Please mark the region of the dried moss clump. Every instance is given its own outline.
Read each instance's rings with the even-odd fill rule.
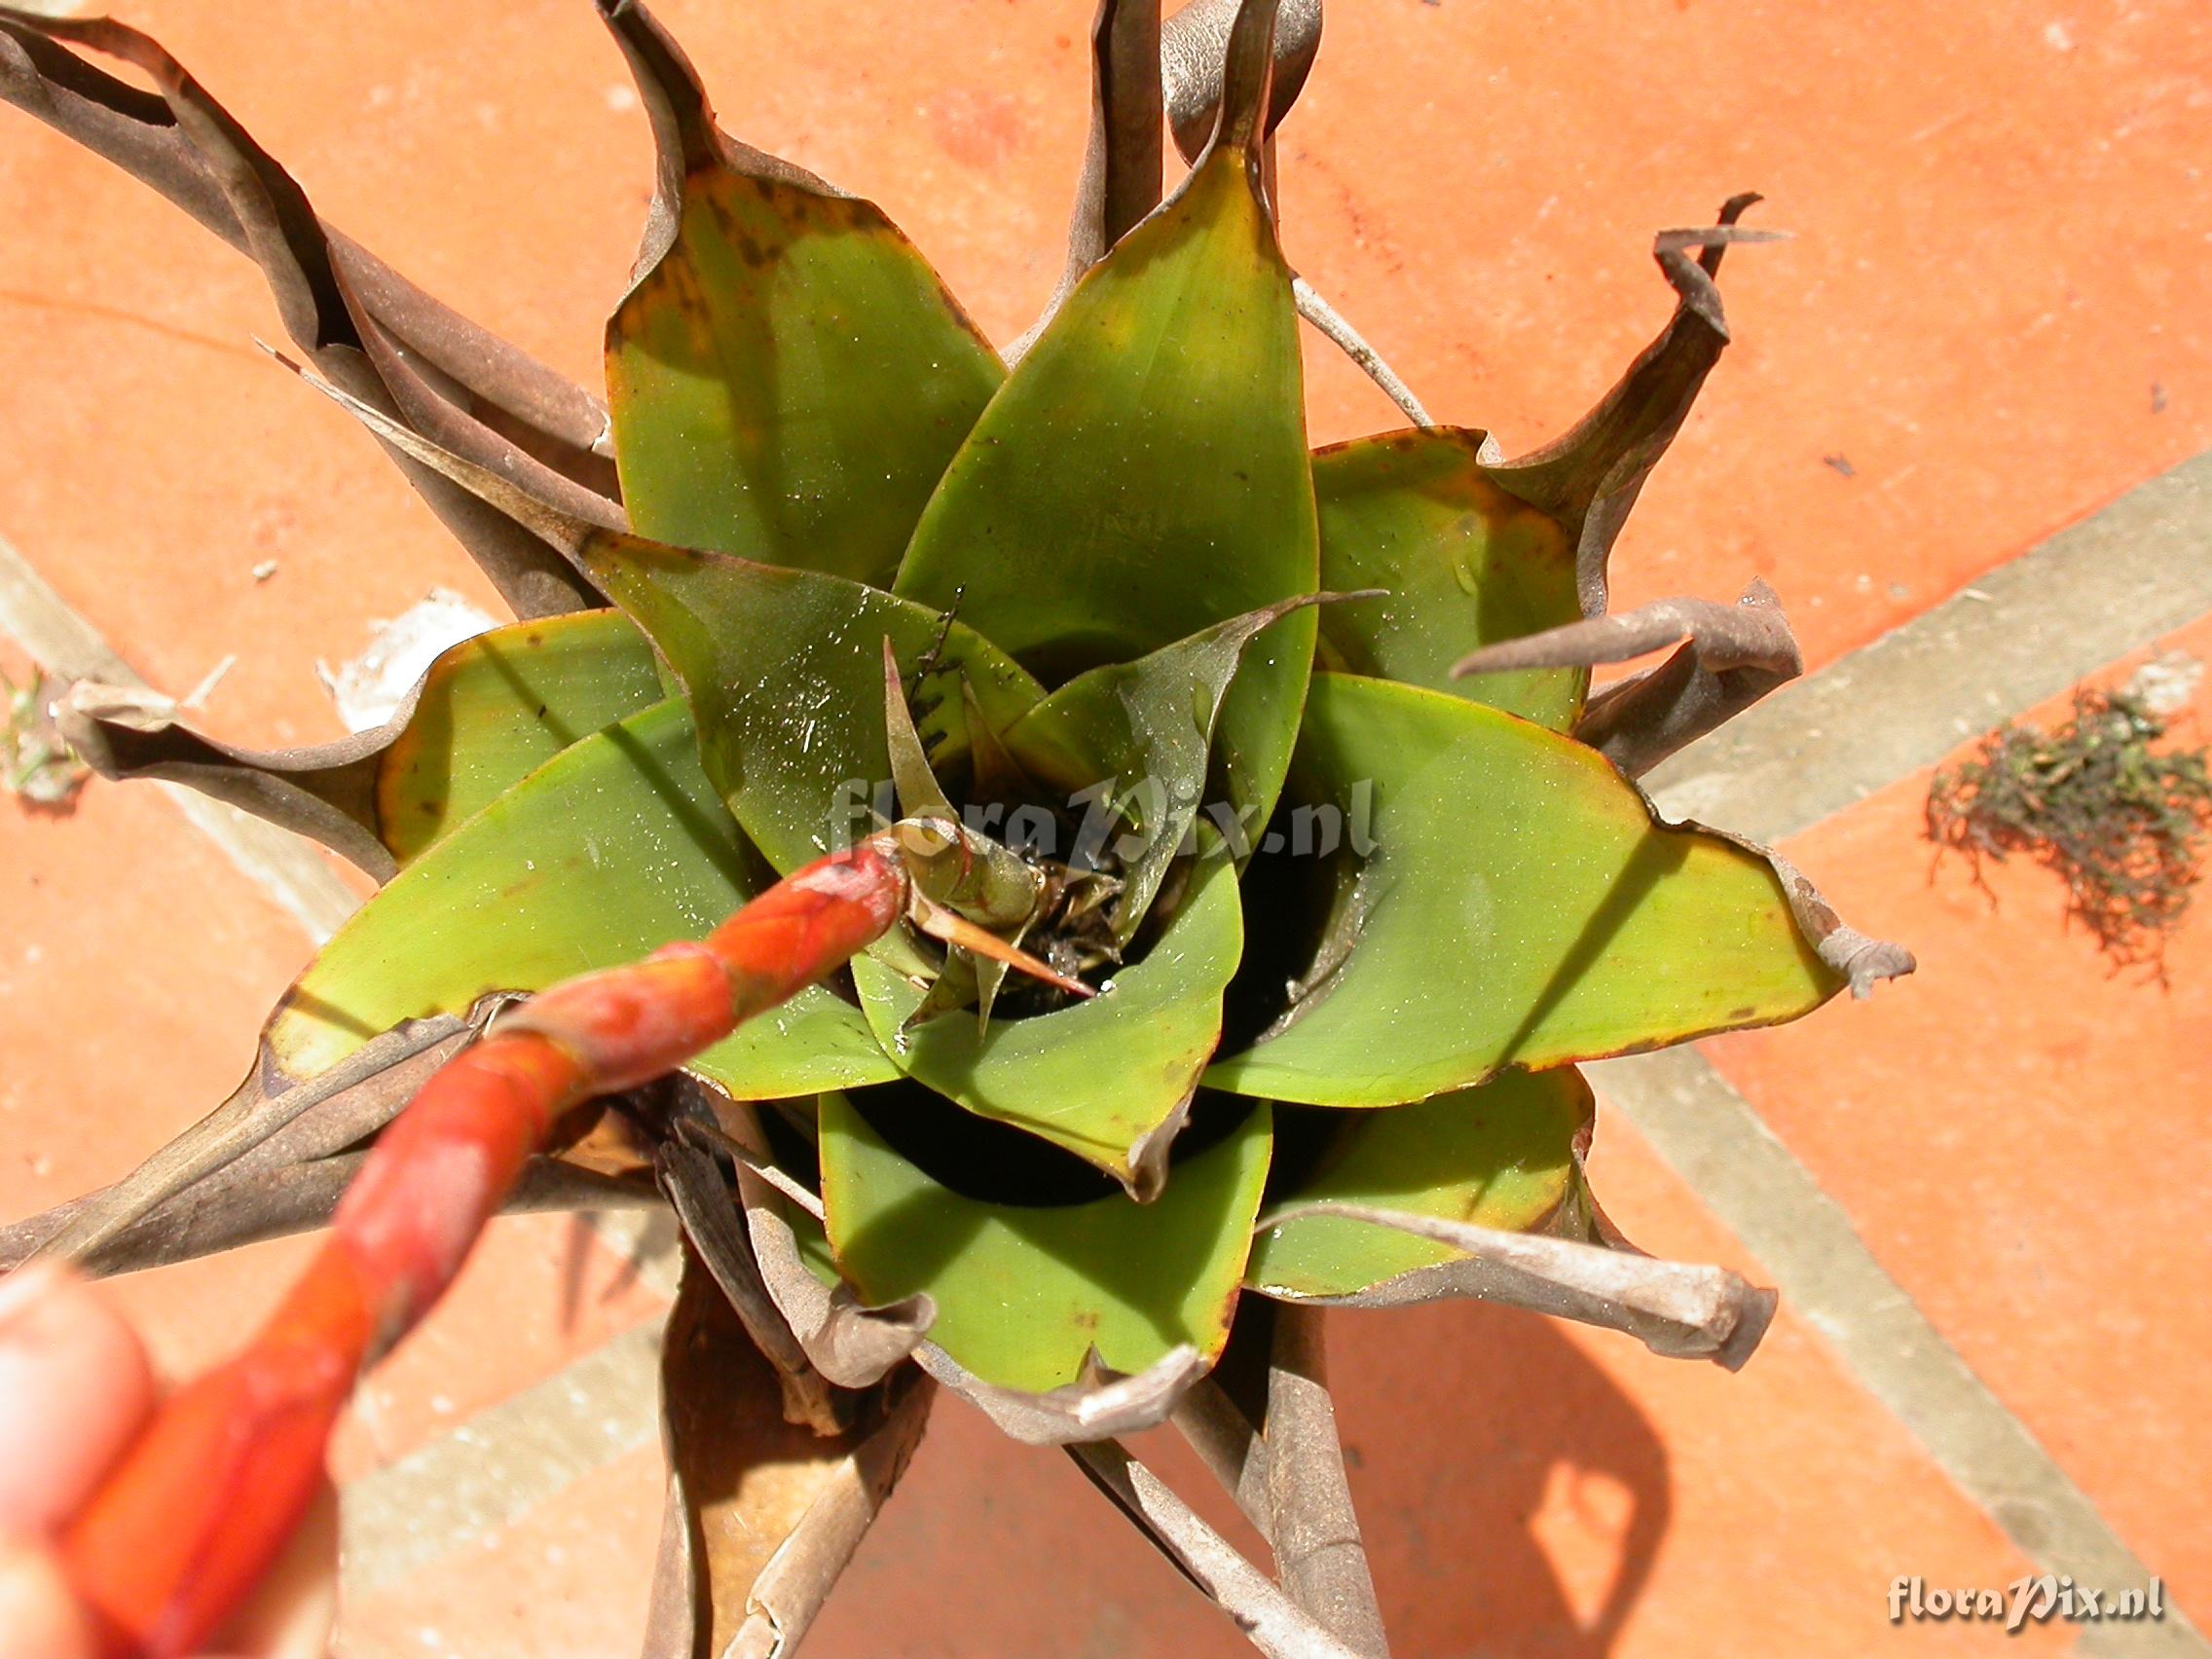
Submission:
[[[59,687],[34,669],[28,685],[18,686],[0,669],[0,789],[38,808],[66,809],[87,777],[87,769],[55,729],[47,708]]]
[[[2133,696],[2078,690],[2071,720],[2049,732],[2009,723],[1986,736],[1974,757],[1935,777],[1927,806],[1928,834],[1941,846],[1962,851],[1978,866],[1983,855],[2001,861],[2015,853],[2028,853],[2067,880],[2072,907],[2118,965],[2161,961],[2165,939],[2186,909],[2212,831],[2212,782],[2204,749],[2154,751],[2166,725],[2147,704]]]

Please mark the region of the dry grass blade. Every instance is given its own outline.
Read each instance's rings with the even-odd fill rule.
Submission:
[[[1299,1606],[1355,1652],[1377,1659],[1388,1653],[1382,1615],[1349,1490],[1333,1404],[1327,1385],[1322,1309],[1283,1303],[1275,1311],[1269,1379],[1266,1432],[1269,1536],[1282,1585]]]
[[[1499,1231],[1442,1218],[1351,1204],[1318,1202],[1293,1205],[1262,1218],[1259,1230],[1308,1216],[1332,1216],[1384,1226],[1462,1251],[1462,1259],[1417,1271],[1349,1296],[1309,1299],[1330,1307],[1397,1307],[1459,1296],[1478,1298],[1625,1332],[1665,1357],[1710,1358],[1731,1370],[1742,1368],[1773,1318],[1776,1297],[1719,1267],[1664,1262],[1634,1251],[1560,1237]]]
[[[1417,426],[1429,427],[1436,424],[1406,383],[1349,322],[1302,276],[1293,280],[1293,296],[1299,313],[1366,374]]]
[[[34,666],[27,684],[18,686],[0,670],[0,789],[34,810],[67,812],[91,769],[63,733],[56,719],[56,707],[67,688],[61,681]]]
[[[1309,1617],[1287,1595],[1208,1526],[1115,1440],[1069,1446],[1066,1450],[1091,1479],[1164,1555],[1230,1615],[1257,1650],[1272,1659],[1361,1659],[1361,1654]]]

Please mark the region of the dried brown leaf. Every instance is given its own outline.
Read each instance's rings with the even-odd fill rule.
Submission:
[[[776,1370],[782,1385],[786,1419],[826,1435],[836,1434],[844,1425],[834,1389],[815,1368],[769,1295],[737,1214],[730,1188],[713,1155],[680,1136],[666,1140],[655,1152],[655,1176],[682,1224],[690,1251],[707,1268],[755,1346]]]
[[[863,1304],[849,1286],[825,1287],[805,1266],[782,1206],[790,1200],[755,1170],[741,1163],[736,1177],[756,1262],[770,1296],[811,1361],[829,1380],[842,1387],[864,1387],[875,1382],[914,1352],[935,1318],[935,1304],[924,1294],[876,1308]]]
[[[1382,1614],[1352,1501],[1326,1374],[1322,1309],[1284,1303],[1275,1309],[1265,1430],[1269,1537],[1282,1587],[1308,1615],[1355,1652],[1376,1659],[1388,1654]]]
[[[1099,1488],[1179,1569],[1227,1612],[1256,1648],[1271,1659],[1359,1659],[1361,1654],[1315,1622],[1261,1571],[1200,1519],[1177,1495],[1114,1440],[1068,1446],[1068,1453]]]
[[[183,785],[327,846],[382,883],[396,873],[397,862],[378,834],[377,762],[411,719],[421,684],[387,725],[322,745],[276,752],[251,751],[212,740],[176,721],[174,704],[140,690],[79,681],[56,703],[56,718],[70,745],[100,776],[113,780],[155,779]]]
[[[1309,1299],[1326,1307],[1400,1307],[1456,1297],[1475,1297],[1625,1332],[1664,1356],[1711,1358],[1731,1370],[1741,1369],[1772,1319],[1776,1298],[1723,1268],[1660,1261],[1630,1250],[1560,1237],[1500,1231],[1446,1219],[1358,1205],[1317,1202],[1290,1206],[1262,1218],[1262,1229],[1306,1216],[1331,1215],[1394,1229],[1459,1249],[1464,1258],[1417,1271],[1348,1296]]]
[[[1678,644],[1682,646],[1656,668],[1613,685],[1592,699],[1574,731],[1575,738],[1598,749],[1629,777],[1639,776],[1802,672],[1803,659],[1777,596],[1762,579],[1754,579],[1733,606],[1695,598],[1667,598],[1627,612],[1597,616],[1475,651],[1454,666],[1455,677],[1531,668],[1579,667],[1624,661]]]
[[[323,1227],[368,1155],[352,1153],[281,1164],[240,1161],[167,1198],[75,1256],[78,1267],[96,1277],[166,1266]],[[660,1201],[650,1188],[594,1173],[555,1159],[531,1159],[500,1207],[503,1214],[651,1208]],[[102,1195],[94,1194],[0,1229],[0,1272],[9,1271],[36,1254]]]
[[[1222,95],[1225,61],[1240,0],[1194,0],[1164,20],[1161,31],[1161,67],[1166,110],[1177,147],[1187,161],[1195,161],[1213,136]],[[1276,12],[1273,33],[1273,79],[1267,125],[1271,133],[1290,111],[1308,77],[1319,47],[1322,25],[1322,0],[1283,0]]]
[[[1041,1393],[991,1384],[970,1374],[938,1346],[924,1342],[914,1350],[917,1363],[940,1383],[967,1398],[1012,1438],[1028,1445],[1066,1445],[1138,1432],[1167,1420],[1183,1393],[1204,1377],[1209,1363],[1195,1346],[1178,1346],[1141,1373],[1124,1376],[1105,1367],[1094,1352],[1087,1357],[1083,1375],[1077,1382]]]
[[[720,1659],[727,1654],[778,1655],[794,1649],[906,1464],[924,1427],[933,1388],[909,1370],[856,1400],[856,1421],[847,1433],[824,1438],[783,1419],[781,1384],[694,1250],[687,1249],[683,1279],[667,1328],[662,1364],[663,1411],[670,1468],[670,1506],[645,1646],[645,1659]]]
[[[1662,232],[1654,240],[1654,256],[1678,300],[1671,321],[1596,408],[1565,435],[1516,460],[1490,468],[1496,483],[1568,526],[1577,535],[1577,580],[1584,615],[1595,618],[1605,612],[1609,552],[1648,474],[1669,446],[1729,337],[1714,277],[1727,244],[1777,240],[1778,233],[1736,229],[1741,213],[1761,198],[1747,192],[1722,204],[1714,227]]]
[[[1008,363],[1017,362],[1046,327],[1075,284],[1132,227],[1161,203],[1161,196],[1163,97],[1161,68],[1161,0],[1099,0],[1091,33],[1093,72],[1090,127],[1069,232],[1067,260],[1054,294],[1033,325],[1002,353]]]
[[[258,1052],[251,1072],[228,1099],[113,1185],[77,1200],[68,1220],[40,1244],[41,1254],[81,1260],[188,1188],[232,1165],[313,1115],[319,1123],[315,1139],[295,1139],[294,1156],[307,1157],[352,1143],[395,1116],[421,1086],[471,1035],[471,1022],[447,1015],[410,1022],[372,1039],[347,1060],[313,1079],[295,1079],[284,1073],[265,1047]],[[345,1137],[327,1145],[334,1133]]]
[[[632,71],[653,133],[656,153],[656,185],[634,273],[641,278],[666,256],[677,239],[687,178],[695,171],[719,167],[832,196],[845,194],[811,172],[731,137],[719,127],[705,86],[679,44],[638,0],[597,0],[601,18],[612,34]]]

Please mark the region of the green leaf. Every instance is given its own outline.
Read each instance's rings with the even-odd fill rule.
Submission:
[[[788,872],[871,826],[866,814],[875,785],[891,777],[885,723],[883,640],[890,637],[903,675],[931,665],[916,691],[935,704],[918,723],[940,769],[966,755],[969,700],[960,693],[963,680],[985,722],[1003,731],[1043,694],[1036,682],[973,630],[923,606],[842,577],[664,546],[636,537],[598,532],[582,543],[580,558],[594,578],[644,628],[682,682],[699,726],[704,766],[746,833],[779,870]]]
[[[1589,1087],[1573,1067],[1539,1073],[1509,1071],[1486,1085],[1382,1111],[1328,1114],[1330,1144],[1313,1172],[1270,1194],[1271,1207],[1316,1202],[1342,1202],[1450,1219],[1500,1230],[1526,1231],[1544,1223],[1571,1194],[1575,1180],[1574,1138],[1588,1125],[1594,1108]],[[1248,1286],[1270,1294],[1300,1297],[1349,1295],[1458,1256],[1448,1246],[1397,1231],[1339,1217],[1300,1217],[1258,1234],[1245,1276]],[[1285,1135],[1293,1120],[1277,1117]]]
[[[855,959],[854,975],[868,1018],[886,1051],[909,1075],[973,1112],[1033,1133],[1074,1153],[1147,1196],[1158,1191],[1172,1135],[1156,1133],[1176,1119],[1215,1049],[1221,1029],[1222,994],[1242,953],[1242,928],[1234,868],[1219,855],[1198,861],[1186,902],[1143,959],[1117,972],[1107,992],[1091,1000],[1025,1019],[997,1018],[983,1034],[975,1019],[950,1014],[903,1031],[924,993],[872,959]]]
[[[379,762],[377,785],[379,829],[386,843],[402,863],[410,861],[566,747],[666,697],[650,645],[633,624],[616,612],[599,609],[513,624],[467,640],[440,655],[426,675],[411,719]]]
[[[1492,483],[1477,456],[1483,433],[1433,428],[1369,438],[1316,452],[1312,462],[1319,510],[1322,586],[1339,591],[1386,588],[1388,599],[1352,600],[1330,608],[1320,620],[1320,662],[1328,668],[1414,684],[1483,702],[1562,731],[1579,716],[1588,682],[1586,669],[1550,669],[1452,680],[1452,665],[1476,648],[1581,619],[1573,545],[1565,528]]]
[[[926,1291],[939,1309],[929,1336],[963,1366],[990,1383],[1040,1391],[1076,1382],[1088,1349],[1117,1371],[1138,1373],[1185,1342],[1211,1357],[1224,1346],[1269,1161],[1272,1118],[1263,1103],[1223,1142],[1180,1162],[1161,1198],[1143,1206],[1119,1194],[1069,1206],[1034,1206],[985,1202],[955,1194],[900,1155],[843,1095],[828,1094],[821,1103],[820,1143],[829,1230],[840,1270],[866,1302],[877,1305]]]
[[[1440,693],[1353,676],[1314,675],[1293,785],[1293,799],[1336,806],[1358,831],[1365,794],[1367,851],[1343,882],[1330,937],[1352,940],[1348,955],[1298,1003],[1287,1025],[1208,1071],[1210,1084],[1281,1100],[1336,1106],[1385,1106],[1482,1082],[1508,1064],[1535,1069],[1799,1016],[1844,983],[1800,934],[1780,877],[1751,850],[1706,831],[1659,826],[1642,796],[1595,752],[1528,721]]]
[[[1004,734],[1007,748],[1032,775],[1075,792],[1102,784],[1135,851],[1121,870],[1124,888],[1116,911],[1116,934],[1124,941],[1135,933],[1176,854],[1194,828],[1204,792],[1215,722],[1240,661],[1256,638],[1289,611],[1311,602],[1302,597],[1221,623],[1130,662],[1102,665],[1051,692]]]
[[[672,940],[702,937],[747,900],[756,887],[740,839],[700,769],[690,721],[681,701],[668,700],[571,746],[419,858],[348,922],[287,995],[267,1034],[272,1053],[292,1076],[314,1076],[401,1019],[463,1011],[488,991],[536,991],[576,974],[632,962]],[[816,987],[704,1053],[690,1068],[741,1098],[776,1097],[894,1077],[859,1013],[827,989]]]
[[[1317,544],[1290,278],[1240,153],[1223,149],[1195,170],[1179,195],[1131,233],[1082,280],[981,418],[927,507],[898,577],[898,591],[958,614],[1049,682],[1157,649],[1213,624],[1317,588]],[[1264,821],[1288,757],[1310,657],[1311,617],[1287,618],[1248,659],[1222,718],[1221,748],[1243,801]]]
[[[870,203],[717,166],[695,167],[685,179],[675,240],[608,324],[608,384],[623,498],[638,532],[660,540],[888,584],[930,493],[1005,375],[999,360],[914,248]]]

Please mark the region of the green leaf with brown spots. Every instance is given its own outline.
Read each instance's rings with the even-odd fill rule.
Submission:
[[[1317,548],[1290,277],[1240,151],[1223,147],[1198,167],[1176,197],[1124,239],[1077,286],[978,423],[924,514],[898,578],[897,591],[957,613],[1050,682],[1165,646],[1208,626],[1317,588]],[[1220,750],[1263,820],[1287,759],[1311,655],[1312,617],[1286,617],[1248,657],[1221,718]]]
[[[570,745],[667,697],[651,647],[637,628],[618,612],[595,609],[495,629],[452,647],[431,664],[405,728],[380,757],[376,789],[381,838],[404,865]]]
[[[978,1115],[1013,1125],[1060,1146],[1148,1196],[1158,1190],[1179,1117],[1215,1047],[1221,1031],[1222,996],[1242,953],[1242,929],[1234,867],[1217,852],[1197,862],[1188,897],[1143,958],[1115,972],[1103,995],[1023,1019],[995,1018],[985,1033],[972,1015],[953,1012],[903,1030],[925,993],[876,961],[856,958],[853,972],[867,1016],[883,1048],[904,1072]]]
[[[1044,693],[1033,680],[975,631],[921,605],[843,577],[661,545],[601,531],[580,542],[579,558],[596,581],[643,627],[682,682],[699,726],[703,763],[749,838],[785,873],[873,827],[867,815],[876,785],[892,778],[886,734],[882,642],[889,637],[903,675],[927,667],[912,690],[927,709],[918,723],[934,763],[948,765],[966,755],[971,705],[994,730],[1004,731]]]
[[[1317,1202],[1346,1203],[1449,1219],[1499,1230],[1528,1231],[1543,1225],[1575,1191],[1574,1140],[1590,1124],[1595,1103],[1579,1072],[1566,1067],[1540,1074],[1509,1070],[1488,1084],[1384,1111],[1348,1113],[1317,1108],[1278,1108],[1277,1133],[1285,1146],[1302,1131],[1326,1135],[1324,1150],[1309,1171],[1270,1191],[1270,1210]],[[1303,1216],[1262,1231],[1256,1237],[1245,1282],[1268,1294],[1296,1299],[1355,1295],[1390,1280],[1458,1258],[1458,1252],[1432,1240],[1341,1216]]]
[[[925,1291],[939,1309],[929,1337],[975,1376],[1003,1386],[1043,1392],[1075,1382],[1092,1348],[1116,1372],[1139,1373],[1183,1343],[1215,1356],[1225,1344],[1269,1162],[1271,1114],[1263,1102],[1221,1142],[1179,1161],[1159,1199],[1143,1206],[1118,1193],[1068,1205],[989,1202],[951,1191],[909,1161],[843,1095],[823,1098],[819,1120],[823,1187],[829,1231],[839,1270],[866,1303],[876,1306]]]
[[[267,1032],[270,1050],[284,1073],[315,1076],[400,1021],[435,1013],[461,1014],[490,991],[535,991],[576,974],[631,963],[672,940],[701,938],[756,891],[762,878],[700,767],[690,720],[682,702],[671,699],[575,743],[422,855],[375,897],[331,940],[281,1004]],[[711,1049],[689,1067],[741,1098],[780,1097],[896,1076],[856,1009],[816,987]]]
[[[1208,1070],[1210,1085],[1279,1100],[1330,1106],[1388,1106],[1481,1083],[1509,1064],[1538,1069],[1794,1017],[1823,1003],[1845,983],[1799,930],[1781,877],[1755,851],[1705,830],[1660,826],[1643,796],[1594,751],[1531,722],[1440,692],[1358,677],[1315,674],[1289,795],[1302,803],[1332,805],[1363,833],[1347,840],[1327,939],[1349,942],[1340,960],[1286,965],[1309,983],[1271,1034]]]
[[[1419,685],[1493,705],[1559,730],[1568,730],[1580,712],[1588,682],[1587,669],[1545,669],[1453,680],[1453,663],[1481,646],[1580,620],[1573,543],[1563,526],[1493,484],[1477,456],[1483,433],[1433,428],[1370,438],[1318,451],[1312,458],[1321,535],[1321,584],[1336,591],[1385,589],[1387,598],[1351,600],[1329,608],[1320,618],[1319,664],[1330,669]]]
[[[674,240],[614,313],[606,337],[609,400],[622,496],[636,530],[656,539],[888,585],[928,497],[1004,376],[1002,364],[916,250],[873,204],[797,179],[754,176],[717,160],[696,164],[684,179]]]

